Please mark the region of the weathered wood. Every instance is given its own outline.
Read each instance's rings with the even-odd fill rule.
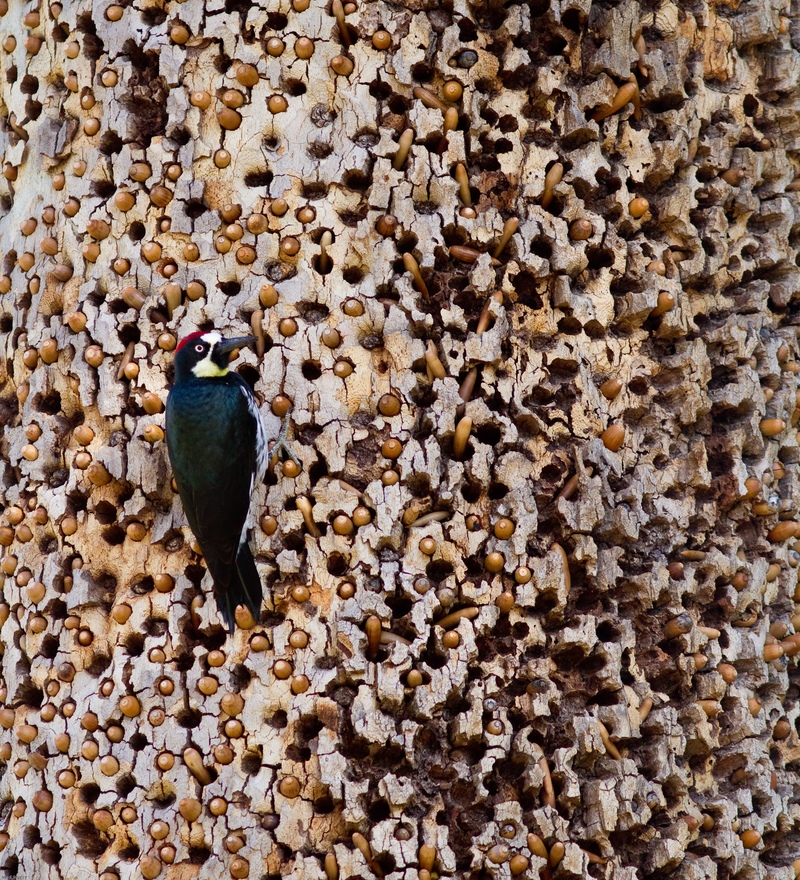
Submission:
[[[784,2],[751,3],[425,2],[287,3],[31,4],[0,0],[1,249],[0,306],[1,670],[0,867],[24,878],[406,877],[739,877],[785,880],[800,875],[798,648],[798,235],[798,21]],[[293,453],[255,493],[252,541],[267,594],[261,620],[227,638],[171,481],[162,432],[173,350],[180,335],[208,327],[260,338],[235,364],[255,387],[272,437],[290,400]]]

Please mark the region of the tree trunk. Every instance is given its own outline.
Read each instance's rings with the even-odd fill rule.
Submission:
[[[780,0],[447,2],[190,2],[29,4],[0,0],[2,267],[0,317],[2,656],[0,863],[7,875],[44,880],[143,878],[582,878],[789,879],[800,875],[800,675],[798,400],[800,18]],[[227,635],[169,475],[163,413],[178,338],[199,328],[241,335],[250,326],[259,343],[234,363],[258,395],[272,438],[291,405],[293,461],[278,461],[254,496],[252,544],[266,590],[262,616]]]

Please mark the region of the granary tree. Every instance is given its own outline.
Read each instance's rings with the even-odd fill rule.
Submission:
[[[800,294],[800,5],[797,0],[325,0],[61,0],[0,0],[0,555],[0,874],[30,880],[361,878],[789,880],[800,875],[800,590],[799,312]],[[240,606],[230,636],[173,483],[165,439],[165,406],[181,338],[209,330],[256,338],[229,365],[254,391],[271,442],[289,413],[288,452],[278,451],[252,497],[250,542],[265,598],[257,613]]]

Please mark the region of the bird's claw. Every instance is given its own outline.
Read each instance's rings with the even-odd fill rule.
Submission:
[[[291,421],[291,416],[288,412],[284,417],[281,430],[272,447],[270,454],[270,462],[274,462],[281,450],[299,467],[302,466],[287,442],[287,437]]]

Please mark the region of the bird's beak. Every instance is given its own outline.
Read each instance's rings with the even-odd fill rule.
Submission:
[[[216,350],[221,353],[225,354],[229,354],[235,350],[245,347],[256,341],[256,336],[248,336],[246,337],[239,337],[228,339],[224,339],[217,343]]]

